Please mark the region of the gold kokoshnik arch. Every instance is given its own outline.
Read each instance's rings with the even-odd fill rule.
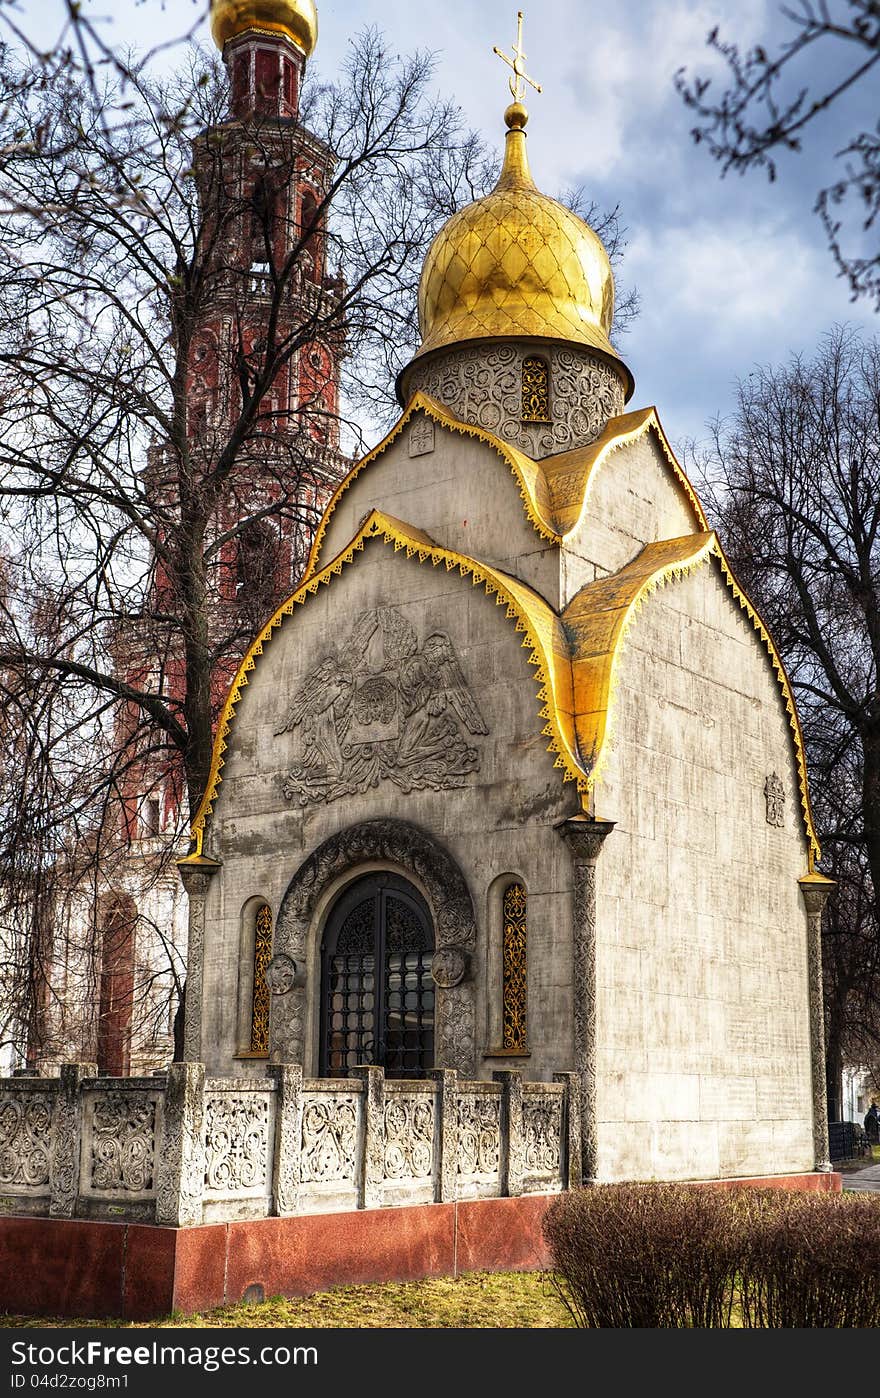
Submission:
[[[714,533],[705,532],[647,545],[635,559],[617,573],[584,586],[559,616],[542,597],[518,580],[485,563],[437,545],[428,535],[389,515],[373,509],[346,548],[322,570],[312,573],[272,616],[246,654],[231,685],[218,726],[207,787],[192,827],[193,850],[181,864],[202,860],[205,828],[220,786],[225,753],[235,711],[249,676],[278,627],[323,586],[329,585],[370,541],[379,541],[425,564],[456,570],[495,597],[497,605],[504,606],[529,653],[529,665],[534,666],[543,730],[564,780],[576,782],[584,807],[599,770],[607,739],[616,670],[628,630],[645,598],[656,588],[714,558],[728,587],[760,635],[780,684],[794,742],[804,824],[809,846],[809,869],[820,856],[809,799],[802,734],[788,677],[763,622],[737,583]]]

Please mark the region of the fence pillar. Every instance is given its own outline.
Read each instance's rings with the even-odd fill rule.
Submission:
[[[203,1135],[204,1123],[204,1089],[205,1071],[203,1063],[171,1063],[168,1072],[164,1103],[164,1137],[157,1170],[156,1222],[178,1227],[201,1223],[205,1168]]]
[[[295,1214],[298,1210],[301,1179],[302,1117],[303,1102],[302,1095],[303,1071],[300,1065],[282,1064],[270,1066],[268,1071],[276,1083],[276,1107],[272,1187],[273,1213],[280,1216]]]
[[[375,1067],[354,1068],[351,1073],[364,1081],[363,1121],[364,1125],[359,1195],[359,1207],[368,1208],[382,1206],[383,1198],[385,1131],[385,1081],[383,1069]]]
[[[431,1073],[437,1085],[435,1103],[435,1154],[436,1166],[435,1189],[435,1202],[453,1202],[456,1196],[457,1178],[457,1107],[458,1073],[457,1069],[437,1069]]]
[[[500,1123],[500,1137],[499,1186],[501,1195],[515,1197],[522,1194],[525,1169],[525,1147],[523,1123],[523,1091],[521,1070],[505,1070],[493,1072],[493,1080],[502,1083]]]
[[[50,1180],[50,1216],[59,1218],[74,1217],[79,1187],[82,1127],[84,1113],[81,1098],[81,1085],[84,1079],[97,1076],[97,1065],[93,1063],[69,1063],[61,1065],[59,1085],[55,1100],[51,1131]]]
[[[580,1101],[580,1082],[578,1074],[571,1072],[553,1074],[553,1081],[563,1083],[565,1087],[563,1102],[561,1148],[561,1181],[563,1189],[571,1189],[580,1186],[582,1178]]]

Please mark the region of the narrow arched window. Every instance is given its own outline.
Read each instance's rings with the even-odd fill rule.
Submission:
[[[125,1076],[129,1073],[133,1022],[134,991],[136,906],[129,894],[109,894],[102,902],[99,909],[101,936],[100,973],[98,1002],[97,1049],[98,1072],[103,1075]]]
[[[242,528],[237,541],[236,576],[236,599],[241,606],[261,614],[271,609],[278,583],[279,540],[271,525],[264,521],[249,521]]]
[[[527,897],[525,888],[520,882],[508,884],[503,899],[502,988],[502,1047],[506,1050],[524,1053],[528,1051],[527,1021]]]
[[[310,263],[310,271],[313,280],[318,280],[321,274],[322,254],[321,232],[318,215],[318,201],[314,194],[308,191],[302,196],[300,224],[301,233]]]
[[[250,1052],[254,1054],[269,1056],[269,1019],[270,999],[269,988],[266,978],[266,970],[272,955],[272,915],[270,907],[265,903],[256,909],[255,924]]]
[[[524,359],[522,369],[522,421],[527,422],[550,422],[550,399],[549,372],[547,362],[539,356],[529,356]]]

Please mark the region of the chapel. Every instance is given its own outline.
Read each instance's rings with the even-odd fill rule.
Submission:
[[[181,869],[190,907],[185,1057],[218,1078],[264,1077],[268,1065],[298,1065],[307,1078],[345,1082],[366,1065],[415,1083],[450,1069],[474,1083],[517,1069],[527,1083],[572,1073],[579,1095],[583,1180],[757,1178],[828,1170],[819,918],[830,883],[819,874],[802,736],[789,681],[771,638],[738,581],[652,406],[634,406],[634,378],[611,339],[615,278],[603,243],[577,215],[539,189],[530,172],[521,27],[512,59],[503,166],[494,190],[451,216],[426,255],[419,291],[420,347],[397,381],[401,415],[388,436],[349,470],[324,510],[302,583],[264,625],[234,678],[219,725],[209,783]]]

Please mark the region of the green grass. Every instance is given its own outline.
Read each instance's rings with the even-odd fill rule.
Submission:
[[[571,1328],[572,1322],[547,1273],[531,1273],[469,1273],[456,1279],[446,1278],[406,1283],[389,1283],[339,1288],[301,1299],[272,1298],[260,1304],[227,1306],[189,1316],[179,1315],[148,1322],[107,1321],[0,1315],[0,1327],[37,1327],[60,1328],[106,1324],[117,1328],[226,1328]]]

